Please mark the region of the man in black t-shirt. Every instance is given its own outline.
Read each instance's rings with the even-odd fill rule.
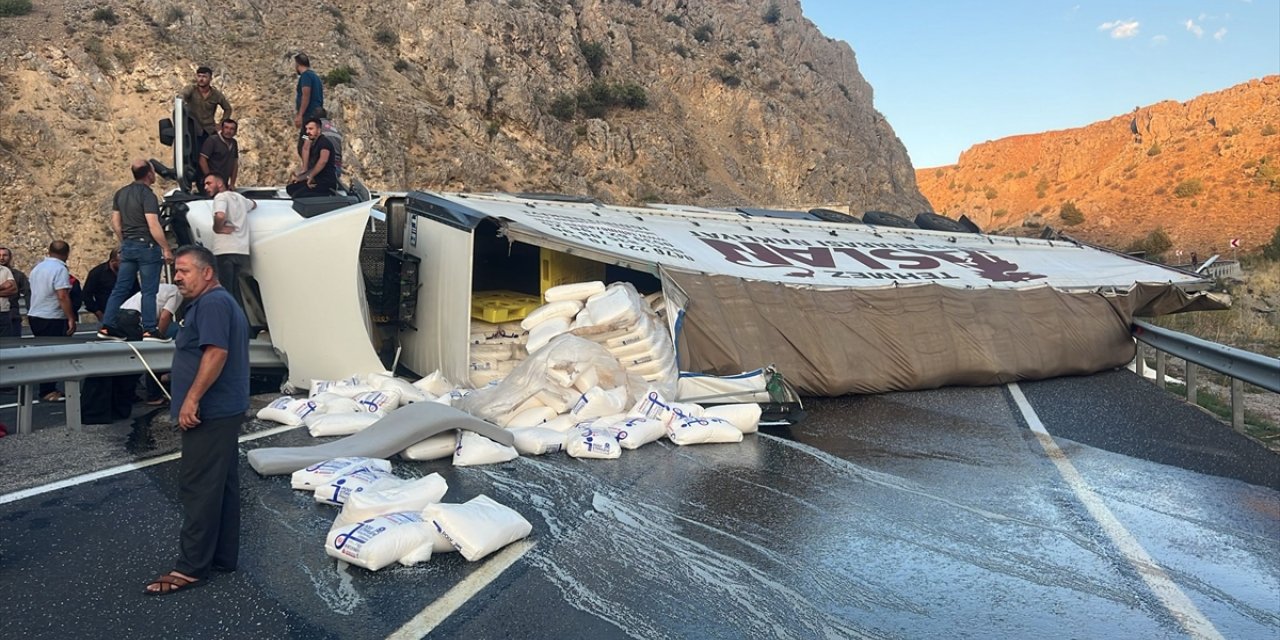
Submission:
[[[311,141],[310,153],[307,170],[297,177],[287,187],[287,191],[292,198],[300,198],[332,195],[337,185],[337,178],[333,160],[335,153],[332,143],[322,132],[322,121],[318,118],[312,118],[306,121],[306,135]]]
[[[116,317],[122,304],[132,295],[133,280],[141,279],[142,303],[142,324],[144,331],[144,340],[160,340],[157,324],[156,296],[163,264],[174,259],[160,222],[158,200],[151,189],[155,176],[152,166],[144,160],[135,160],[131,167],[134,181],[115,193],[111,223],[119,244],[120,265],[117,280],[107,303],[98,337],[109,339],[120,339],[126,336],[115,328]]]
[[[234,190],[238,174],[238,143],[235,138],[238,128],[238,123],[234,120],[228,118],[223,120],[217,134],[209,137],[204,143],[200,152],[200,164],[202,172],[205,176],[216,175],[224,177],[228,189]]]

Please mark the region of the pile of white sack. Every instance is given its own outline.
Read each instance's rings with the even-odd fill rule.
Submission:
[[[476,561],[513,542],[529,536],[532,525],[516,511],[482,494],[463,504],[440,503],[448,488],[446,481],[437,473],[414,479],[405,479],[394,476],[389,460],[373,458],[350,457],[329,460],[292,473],[291,482],[294,489],[313,492],[316,502],[342,507],[325,539],[325,551],[330,557],[375,571],[394,563],[410,566],[430,559],[433,553],[458,552],[469,561]]]
[[[470,334],[469,381],[474,388],[480,388],[505,377],[525,358],[529,332],[522,328],[520,321],[497,324],[474,319],[471,321]]]

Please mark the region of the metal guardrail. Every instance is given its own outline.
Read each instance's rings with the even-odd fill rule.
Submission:
[[[1197,376],[1198,368],[1202,366],[1231,378],[1232,427],[1238,431],[1243,431],[1243,384],[1247,383],[1280,394],[1280,359],[1273,358],[1212,342],[1139,321],[1133,321],[1132,333],[1137,340],[1156,349],[1156,383],[1163,388],[1166,368],[1166,354],[1182,359],[1186,362],[1186,392],[1188,401],[1194,404],[1198,393]],[[1139,352],[1136,366],[1138,375],[1143,375],[1144,361]]]
[[[87,378],[144,373],[148,366],[155,371],[171,370],[174,347],[171,343],[99,341],[94,342],[48,345],[17,346],[0,349],[0,387],[18,387],[18,407],[17,434],[30,433],[32,429],[32,411],[36,385],[45,382],[65,382],[66,424],[76,429],[81,426],[80,383]],[[258,369],[282,368],[286,366],[268,340],[251,340],[249,351],[250,368]]]

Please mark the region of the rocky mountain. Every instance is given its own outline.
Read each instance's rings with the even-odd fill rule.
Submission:
[[[1179,249],[1185,262],[1196,251],[1202,259],[1213,253],[1231,254],[1230,241],[1238,237],[1243,252],[1269,243],[1280,222],[1280,76],[1268,76],[1184,102],[1165,101],[1080,128],[1017,136],[979,144],[964,152],[956,165],[916,170],[919,186],[936,210],[955,217],[965,213],[985,229],[1027,232],[1047,224],[1083,239],[1120,249],[1169,247],[1166,258],[1174,262]]]
[[[295,77],[290,55],[305,50],[326,82],[326,105],[346,138],[345,168],[374,189],[550,191],[593,195],[617,203],[657,200],[705,205],[829,206],[909,212],[926,207],[904,147],[872,103],[872,89],[861,76],[849,45],[826,37],[802,15],[798,0],[420,0],[389,4],[328,0],[283,5],[253,0],[228,0],[215,5],[167,0],[103,3],[80,0],[35,0],[31,13],[0,18],[0,242],[18,248],[20,264],[32,264],[52,238],[65,238],[73,244],[72,271],[82,275],[103,257],[109,243],[107,221],[112,193],[130,180],[127,164],[137,157],[169,158],[170,150],[157,143],[156,124],[201,64],[215,68],[214,84],[228,95],[238,120],[243,157],[240,185],[281,184],[288,173],[296,133],[291,123]]]

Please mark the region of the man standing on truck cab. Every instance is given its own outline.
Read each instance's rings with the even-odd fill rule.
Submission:
[[[228,188],[234,190],[238,175],[238,143],[235,139],[239,124],[233,119],[227,118],[222,121],[217,135],[209,137],[201,148],[199,160],[202,172],[206,176],[217,174],[223,178]],[[206,189],[205,194],[211,196],[215,194]]]
[[[232,107],[225,95],[217,89],[211,86],[212,70],[209,66],[202,66],[197,69],[194,84],[188,86],[180,96],[193,117],[200,126],[196,140],[196,151],[202,149],[206,140],[217,134],[219,121],[215,119],[216,111],[221,106],[223,120],[232,118]]]
[[[323,92],[323,82],[317,73],[311,69],[311,63],[309,57],[304,53],[300,53],[294,56],[295,70],[299,77],[296,84],[294,126],[299,129],[299,136],[296,149],[303,167],[307,165],[307,158],[302,156],[303,140],[306,136],[304,125],[307,119],[317,117],[319,109],[323,108],[324,97]]]

